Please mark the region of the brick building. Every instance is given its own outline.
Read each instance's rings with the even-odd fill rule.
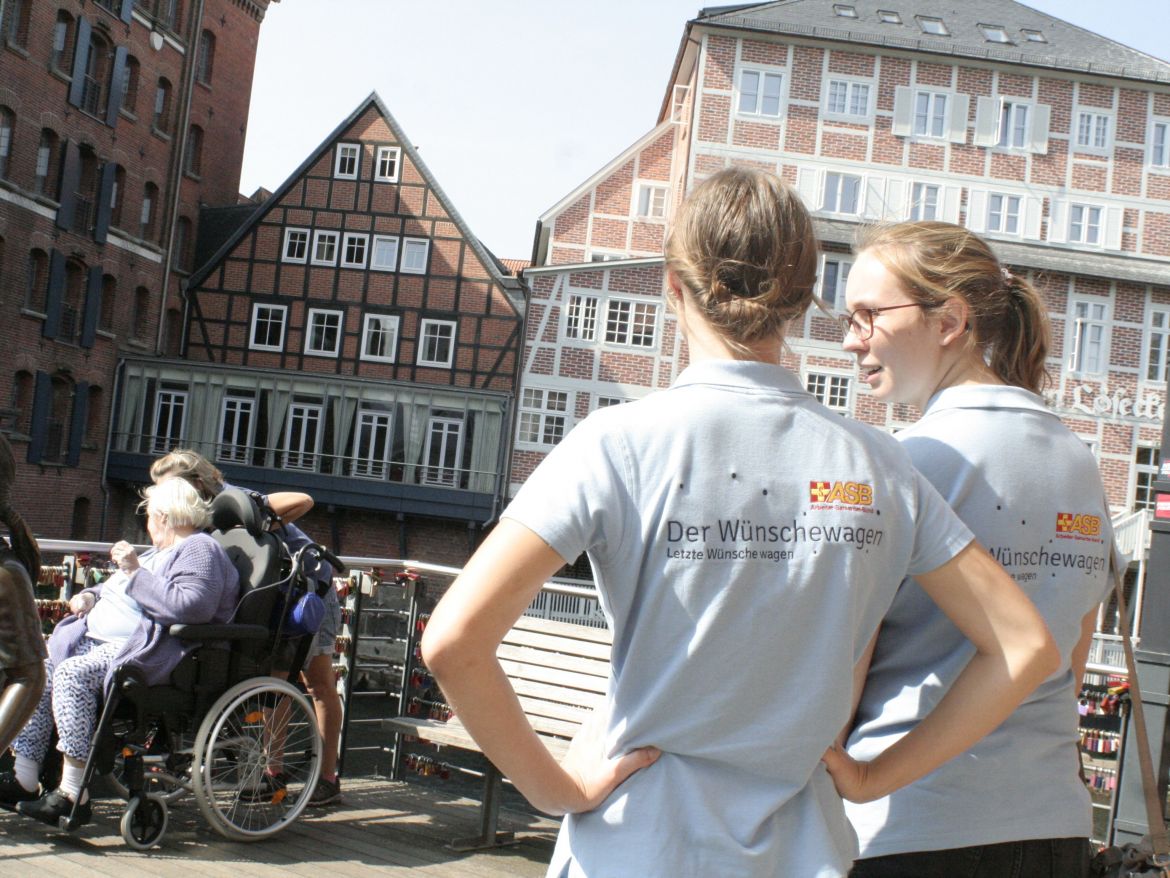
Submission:
[[[524,307],[521,284],[475,238],[381,100],[372,94],[321,143],[285,183],[259,204],[205,211],[200,233],[201,266],[186,282],[188,307],[181,359],[129,358],[122,365],[107,474],[114,485],[133,485],[156,454],[176,445],[195,447],[220,466],[232,482],[259,489],[308,491],[318,504],[304,526],[345,554],[423,558],[432,562],[461,564],[498,507],[506,470]],[[127,516],[133,494],[119,487],[120,509]]]
[[[973,0],[967,3],[796,0],[706,9],[686,26],[656,127],[539,218],[533,267],[524,273],[533,290],[511,487],[516,487],[575,421],[593,409],[668,385],[687,361],[662,296],[661,238],[672,211],[689,186],[720,168],[743,165],[777,172],[796,187],[814,214],[823,249],[820,293],[839,308],[851,260],[849,247],[859,223],[931,217],[965,224],[989,238],[1005,263],[1033,280],[1045,296],[1053,330],[1050,403],[1097,454],[1114,513],[1151,506],[1170,356],[1170,65],[1010,0]],[[834,324],[814,311],[790,331],[790,365],[823,402],[847,415],[893,430],[915,419],[914,411],[877,402],[857,380],[853,357],[843,355]]]
[[[19,467],[15,502],[39,534],[60,538],[114,538],[103,471],[118,358],[178,352],[182,325],[180,285],[192,268],[199,205],[236,202],[258,33],[270,0],[2,0],[0,8],[0,368],[7,386],[2,425],[16,451]]]

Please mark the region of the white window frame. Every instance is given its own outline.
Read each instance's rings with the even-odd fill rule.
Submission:
[[[913,137],[934,140],[948,140],[950,103],[954,96],[946,92],[918,89],[913,91],[912,118]],[[923,112],[919,109],[924,97],[926,105]],[[940,127],[939,132],[935,132],[935,127]]]
[[[313,266],[336,266],[340,242],[340,232],[332,230],[316,230],[313,235],[312,246],[310,253],[310,261]],[[319,254],[319,249],[323,246],[332,248],[332,258],[322,258]]]
[[[662,220],[666,219],[669,200],[669,186],[660,183],[648,182],[640,182],[636,188],[637,196],[637,201],[635,205],[635,213],[641,219]]]
[[[1022,223],[1023,197],[1008,193],[992,192],[987,195],[987,211],[985,231],[997,234],[1019,236],[1022,232]],[[998,224],[993,224],[993,219],[996,215],[1000,218]],[[1014,230],[1009,227],[1013,219],[1015,224]]]
[[[185,390],[172,389],[164,387],[156,390],[153,423],[154,428],[150,451],[155,454],[167,453],[175,447],[183,444],[186,436],[186,419],[190,398],[189,392]],[[167,418],[165,428],[163,424],[164,396],[166,398]],[[177,431],[174,430],[177,411]]]
[[[831,410],[843,415],[851,414],[853,395],[850,375],[831,372],[811,371],[806,374],[804,383],[806,389],[820,402]]]
[[[1154,118],[1151,122],[1151,127],[1149,157],[1150,166],[1157,169],[1170,170],[1170,119]]]
[[[1068,213],[1067,235],[1066,239],[1068,243],[1102,246],[1104,238],[1105,209],[1101,206],[1082,202],[1070,202],[1067,207]]]
[[[1160,463],[1160,446],[1155,444],[1140,443],[1135,447],[1134,458],[1134,469],[1133,500],[1131,507],[1134,511],[1141,509],[1154,510],[1156,503],[1155,498],[1156,492],[1154,482],[1159,477]],[[1143,452],[1147,452],[1151,462],[1142,462]],[[1140,492],[1147,495],[1143,501],[1140,497]],[[1146,476],[1146,484],[1142,487],[1143,476]]]
[[[282,262],[303,264],[307,262],[310,249],[311,229],[298,227],[289,227],[285,229],[282,247]],[[290,247],[295,236],[298,240],[299,248],[302,252],[299,257],[290,255]]]
[[[236,463],[247,463],[254,440],[256,421],[256,399],[254,395],[246,394],[239,394],[228,391],[223,398],[219,428],[216,456],[218,460]],[[225,435],[229,428],[229,415],[232,436]],[[241,420],[245,425],[241,431]]]
[[[446,320],[423,318],[420,323],[416,365],[430,367],[449,368],[453,365],[457,336],[457,322],[452,320]],[[445,360],[427,358],[428,345],[446,341],[448,348],[447,356]],[[445,339],[433,333],[438,329],[449,330],[450,334]]]
[[[464,435],[464,419],[438,415],[432,415],[428,422],[421,477],[422,484],[457,487],[459,483]],[[442,428],[442,446],[439,450],[442,459],[436,464],[432,463],[432,454],[436,428]],[[454,453],[455,464],[448,466],[448,443],[451,436],[455,438]]]
[[[594,248],[591,248],[586,251],[586,262],[595,263],[618,261],[629,258],[627,253],[615,251],[606,251]]]
[[[400,323],[400,317],[396,315],[378,314],[367,314],[364,316],[361,348],[359,356],[362,360],[375,362],[392,363],[396,362]],[[389,334],[389,354],[372,354],[369,350],[370,343],[374,334],[380,335]]]
[[[517,443],[531,447],[550,448],[558,444],[568,432],[570,395],[569,391],[544,388],[526,387],[522,389],[517,421]]]
[[[1170,306],[1152,305],[1147,311],[1143,334],[1142,381],[1151,382],[1164,387],[1170,377]]]
[[[304,341],[304,354],[308,356],[315,356],[336,358],[340,352],[344,330],[344,311],[332,309],[309,308],[306,319]],[[320,347],[315,344],[316,337],[319,333],[325,339],[331,331],[334,335],[334,343],[331,349],[326,347]]]
[[[1022,101],[1011,98],[1001,98],[1000,103],[999,120],[996,139],[996,147],[1000,149],[1028,149],[1030,144],[1030,136],[1035,106],[1030,101]],[[1023,114],[1022,122],[1018,117]]]
[[[430,240],[425,238],[418,238],[404,237],[402,241],[402,245],[399,258],[400,262],[399,272],[403,273],[418,274],[426,274],[429,258]],[[421,247],[422,253],[422,267],[409,264],[416,258],[411,254],[416,254]]]
[[[915,182],[911,184],[911,198],[908,213],[908,218],[914,221],[937,220],[941,219],[942,205],[942,187],[938,184]]]
[[[287,306],[267,303],[254,303],[249,331],[249,348],[255,350],[279,352],[283,351],[287,327]],[[265,322],[269,324],[273,323],[272,315],[279,313],[279,341],[276,345],[268,344],[259,344],[256,340],[256,331],[259,325],[262,310],[268,313]]]
[[[1069,373],[1081,375],[1100,375],[1108,372],[1111,310],[1109,301],[1093,297],[1074,297],[1070,300],[1069,309],[1068,328],[1065,337],[1069,346],[1067,361]],[[1096,347],[1095,353],[1085,354],[1090,344]],[[1088,356],[1094,357],[1092,362],[1087,361]]]
[[[821,188],[821,210],[830,213],[835,213],[847,216],[859,216],[861,209],[861,203],[864,180],[861,175],[833,171],[829,171],[824,174],[823,184]],[[843,210],[844,197],[847,191],[846,185],[848,181],[855,181],[855,186],[853,192],[853,210]]]
[[[939,36],[950,36],[950,32],[943,19],[933,16],[915,15],[915,18],[924,34]]]
[[[369,266],[371,270],[392,272],[397,271],[400,252],[400,238],[396,236],[374,234],[372,238],[369,259]],[[384,265],[374,258],[379,251],[380,245],[387,245],[392,242],[394,259],[391,265]]]
[[[602,338],[606,344],[623,346],[640,350],[650,350],[656,348],[658,338],[659,306],[657,302],[638,298],[613,297],[606,300],[604,323],[599,329],[603,334]]]
[[[396,146],[378,146],[374,168],[374,181],[383,182],[395,183],[399,181],[401,169],[401,148]],[[389,174],[383,173],[383,165],[393,155],[393,171]]]
[[[323,406],[319,403],[294,402],[290,404],[285,427],[281,456],[283,468],[304,471],[315,471],[320,448],[323,423]],[[301,440],[297,449],[292,447],[293,430],[296,419],[304,422],[301,431]],[[309,431],[305,427],[314,426],[311,447],[307,440]]]
[[[1077,108],[1074,115],[1073,136],[1076,152],[1103,155],[1109,155],[1112,149],[1115,123],[1112,113],[1096,108]],[[1084,130],[1087,121],[1089,131]],[[1087,141],[1083,139],[1087,136]]]
[[[853,121],[864,121],[869,119],[872,113],[874,89],[872,80],[833,75],[828,81],[824,90],[823,112],[826,118]],[[844,109],[834,109],[834,93],[837,86],[844,86]],[[855,90],[865,89],[864,105],[859,111],[855,111],[856,97]]]
[[[594,342],[597,338],[601,301],[600,297],[594,294],[574,292],[569,292],[566,298],[564,312],[562,338],[569,340]]]
[[[832,310],[844,311],[847,280],[854,261],[852,257],[842,254],[826,253],[821,256],[821,269],[819,279],[819,295]],[[828,289],[831,283],[834,289]]]
[[[620,405],[633,401],[632,399],[598,394],[595,396],[593,408],[594,411],[604,408]]]
[[[341,267],[350,268],[365,269],[369,258],[369,235],[364,233],[345,232],[342,236],[342,241],[339,253]],[[351,242],[360,242],[361,250],[361,260],[351,261],[348,257]]]
[[[343,179],[356,180],[359,176],[361,153],[361,143],[346,143],[338,143],[335,151],[334,170],[333,176],[337,179]],[[343,167],[352,163],[352,170],[343,170]]]
[[[781,119],[785,114],[786,98],[787,72],[782,69],[757,66],[745,66],[737,69],[735,73],[735,87],[733,97],[736,115],[755,118],[770,119]],[[777,88],[777,104],[775,112],[765,112],[764,105],[765,95],[768,91],[765,86],[773,78],[778,81]],[[744,90],[744,75],[753,75],[758,78],[752,106],[746,109],[742,106],[744,99],[749,93]]]
[[[355,421],[350,459],[350,473],[351,477],[384,481],[388,478],[394,437],[393,430],[393,417],[390,411],[363,407],[358,410]],[[368,447],[365,454],[359,454],[359,449],[363,440],[363,433],[369,433]]]

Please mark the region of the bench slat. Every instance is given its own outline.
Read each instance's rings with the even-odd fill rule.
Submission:
[[[560,704],[572,708],[588,711],[595,709],[604,703],[604,691],[586,691],[578,689],[572,689],[540,682],[515,678],[509,679],[518,696],[548,703]]]
[[[612,644],[612,632],[607,628],[595,628],[578,624],[527,616],[521,616],[512,628],[528,631],[537,631],[579,640],[608,644]]]
[[[501,658],[500,663],[507,676],[514,681],[518,679],[540,682],[597,693],[605,693],[608,679],[591,674],[586,674],[518,662]]]
[[[611,648],[610,644],[581,640],[571,640],[558,635],[542,632],[526,631],[511,629],[502,640],[503,644],[536,648],[551,652],[579,656],[609,662],[611,655]]]
[[[408,717],[397,717],[382,719],[382,729],[412,735],[429,742],[436,744],[456,747],[477,752],[482,752],[465,728],[454,720],[445,723],[434,720]],[[568,749],[568,740],[560,737],[553,737],[534,726],[542,741],[559,760]]]
[[[604,680],[608,679],[610,666],[608,662],[579,656],[505,644],[501,644],[496,653],[498,658],[511,660],[525,664],[593,676]]]

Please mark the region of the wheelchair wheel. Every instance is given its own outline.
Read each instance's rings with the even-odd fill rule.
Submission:
[[[165,833],[168,821],[167,803],[157,795],[149,794],[130,798],[120,821],[121,834],[128,846],[136,850],[146,850],[156,845]]]
[[[219,698],[202,722],[196,736],[192,766],[193,788],[198,806],[212,828],[228,839],[250,841],[272,836],[297,819],[307,805],[320,773],[321,742],[312,704],[293,684],[273,677],[260,677],[240,682]]]
[[[192,758],[191,735],[176,735],[172,742],[172,749],[166,764],[148,764],[144,766],[145,778],[145,792],[159,797],[169,805],[173,804],[192,789],[190,770]],[[113,771],[105,776],[105,780],[113,792],[120,798],[129,799],[130,793],[124,774],[124,757],[120,751],[115,758]]]

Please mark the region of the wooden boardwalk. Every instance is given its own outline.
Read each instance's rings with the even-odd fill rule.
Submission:
[[[64,834],[22,816],[0,810],[0,877],[36,876],[40,878],[106,876],[114,878],[175,878],[297,875],[336,878],[367,878],[371,876],[442,876],[446,878],[522,878],[543,876],[552,851],[558,822],[527,813],[501,809],[500,830],[514,830],[523,840],[517,845],[488,852],[461,854],[446,850],[444,843],[454,837],[477,833],[479,814],[476,801],[452,795],[444,784],[417,780],[398,782],[372,778],[344,779],[342,801],[338,806],[307,811],[297,823],[271,840],[253,843],[227,841],[206,826],[192,797],[183,798],[169,811],[170,823],[160,846],[149,852],[134,852],[123,843],[118,828],[122,803],[116,800],[98,800],[93,823],[72,834]]]

